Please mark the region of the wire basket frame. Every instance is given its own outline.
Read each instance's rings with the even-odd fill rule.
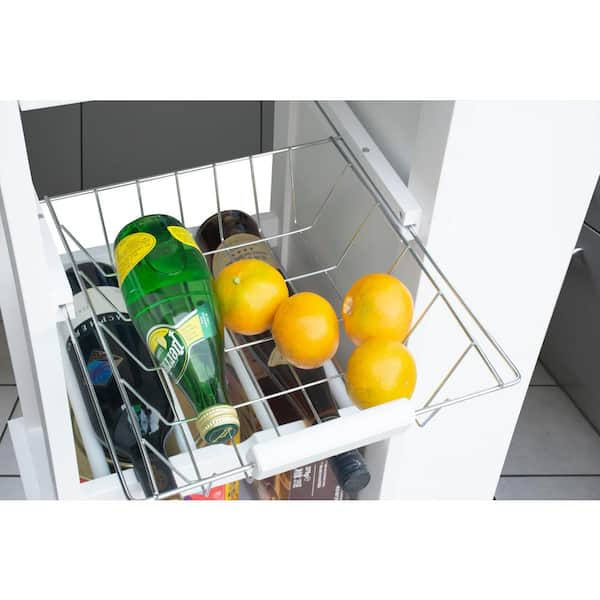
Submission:
[[[308,287],[316,278],[322,278],[340,300],[344,295],[335,278],[375,215],[382,218],[399,243],[399,252],[391,258],[388,272],[393,273],[408,259],[431,286],[433,295],[417,316],[405,340],[408,344],[438,306],[443,306],[465,337],[465,345],[436,384],[420,400],[420,406],[415,411],[418,426],[423,427],[444,408],[506,388],[521,381],[519,372],[502,348],[479,321],[430,255],[413,226],[404,227],[395,209],[369,177],[341,136],[332,136],[327,138],[228,161],[93,189],[44,199],[69,264],[88,305],[98,340],[104,350],[136,440],[152,489],[152,498],[159,499],[200,489],[207,494],[214,483],[235,478],[251,479],[254,465],[245,462],[236,444],[231,443],[231,451],[240,467],[208,475],[202,472],[202,449],[194,448],[187,425],[198,415],[184,416],[168,375],[154,364],[145,364],[101,321],[91,300],[88,288],[93,288],[125,322],[132,322],[77,266],[76,252],[86,258],[106,277],[116,277],[113,248],[109,240],[106,220],[100,196],[106,191],[135,185],[140,216],[145,214],[143,184],[169,178],[174,181],[180,220],[186,225],[181,178],[186,174],[212,169],[215,203],[221,241],[224,237],[218,168],[227,165],[247,161],[256,219],[262,239],[205,252],[206,256],[266,242],[281,255],[283,246],[295,240],[310,245],[308,237],[317,230],[341,185],[351,176],[370,203],[335,260],[287,277],[286,282],[294,289]],[[312,152],[319,148],[335,153],[342,167],[309,220],[303,224],[298,223],[298,201],[295,159],[299,153]],[[286,188],[290,206],[289,224],[283,223],[279,231],[267,232],[259,206],[255,168],[256,159],[271,156],[286,160]],[[113,270],[107,274],[93,254],[58,217],[55,204],[64,199],[93,193],[107,258]],[[179,430],[185,443],[185,452],[193,469],[192,478],[174,467],[173,461],[144,438],[137,423],[133,405],[138,400],[166,425]],[[109,341],[115,343],[144,371],[157,373],[174,415],[169,421],[123,377],[114,361]],[[126,497],[136,499],[127,482],[85,363],[68,310],[64,307],[65,320],[107,449]],[[305,384],[295,375],[298,385],[269,394],[262,394],[233,405],[237,408],[260,405],[265,409],[276,435],[281,436],[280,428],[269,406],[270,401],[295,392],[301,392],[315,416],[316,427],[321,421],[307,391],[314,386],[327,385],[336,379],[344,380],[345,375],[337,356],[334,362],[338,372]],[[444,390],[468,356],[476,356],[494,383],[440,399]],[[256,388],[260,388],[244,354],[254,346],[273,340],[270,334],[253,341],[243,341],[227,333],[224,351],[234,363],[243,367]],[[166,464],[184,482],[175,489],[159,492],[150,463],[150,453]]]

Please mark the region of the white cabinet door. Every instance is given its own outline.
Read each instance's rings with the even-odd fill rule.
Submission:
[[[0,102],[0,281],[0,301],[16,383],[18,387],[23,414],[17,442],[24,446],[16,451],[27,497],[31,499],[66,498],[79,496],[79,484],[73,439],[56,323],[59,305],[71,302],[71,294],[56,252],[48,252],[49,238],[43,234],[39,211],[39,203],[31,180],[18,104],[14,102]]]
[[[408,139],[398,139],[398,149],[409,163],[408,186],[423,210],[421,231],[428,248],[464,299],[521,370],[523,378],[519,385],[441,412],[423,429],[416,428],[368,449],[369,465],[379,484],[368,488],[370,498],[492,498],[528,384],[579,231],[597,179],[600,165],[600,102],[459,102],[422,102],[419,111],[411,104],[404,108],[418,120],[412,128],[390,118],[390,106],[378,107],[376,103],[352,103],[374,137],[394,128]],[[324,125],[304,103],[277,103],[275,123],[275,145],[287,144],[324,134]],[[429,337],[414,342],[430,348],[448,342],[450,321],[440,319]],[[416,294],[417,308],[427,302],[426,284],[421,277]],[[475,369],[467,361],[456,376],[468,380]],[[389,135],[382,144],[390,144]]]

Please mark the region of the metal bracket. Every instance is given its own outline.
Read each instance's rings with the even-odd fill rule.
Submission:
[[[354,160],[360,163],[374,188],[380,192],[391,207],[397,207],[400,213],[400,222],[405,227],[413,226],[418,232],[421,217],[422,209],[406,185],[397,173],[353,112],[347,102],[340,101],[315,102],[323,115],[334,130],[343,140]]]

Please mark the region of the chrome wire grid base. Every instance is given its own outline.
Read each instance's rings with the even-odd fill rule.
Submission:
[[[214,254],[267,241],[287,273],[286,281],[296,290],[313,290],[325,296],[339,312],[344,294],[354,280],[369,272],[389,272],[399,277],[421,301],[416,304],[415,320],[405,341],[416,359],[419,383],[412,399],[418,424],[421,428],[443,409],[515,385],[520,379],[520,373],[501,347],[477,319],[428,252],[413,226],[403,227],[398,211],[372,182],[341,136],[332,137],[229,161],[52,198],[45,198],[45,211],[54,224],[66,267],[71,266],[87,301],[99,342],[105,351],[153,489],[152,498],[159,499],[200,489],[207,494],[214,483],[252,477],[254,465],[246,462],[235,443],[226,449],[234,454],[238,467],[207,475],[202,468],[203,449],[198,449],[188,424],[197,417],[184,415],[168,375],[153,364],[145,364],[100,321],[85,284],[95,289],[127,323],[130,317],[118,309],[76,266],[82,260],[91,261],[105,277],[114,277],[114,254],[110,241],[118,230],[135,216],[148,214],[147,194],[154,188],[170,196],[171,210],[191,230],[201,222],[197,208],[202,205],[204,218],[217,211],[223,240],[222,210],[239,207],[253,213],[264,239],[206,253]],[[270,335],[245,343],[227,333],[225,355],[240,377],[254,386],[254,394],[246,385],[247,399],[235,407],[251,406],[267,415],[276,436],[284,435],[268,404],[292,392],[302,392],[319,425],[321,420],[306,391],[314,386],[331,385],[345,378],[343,366],[353,346],[343,335],[340,348],[325,377],[303,385],[296,374],[298,385],[263,396],[245,355],[252,346],[273,340]],[[176,417],[168,422],[120,373],[110,351],[109,340],[113,341],[144,371],[157,373]],[[173,461],[142,436],[131,403],[138,400],[178,434],[180,450],[188,457],[194,475],[176,468]],[[127,483],[78,344],[68,307],[63,307],[65,321],[90,393],[106,447],[126,497],[137,500]],[[92,211],[97,215],[100,235],[96,244],[74,233],[78,219],[69,217],[70,200],[88,201],[87,219]],[[225,171],[235,167],[247,177],[247,204],[242,208],[225,199]],[[169,466],[181,482],[176,489],[159,492],[150,464],[150,453]],[[107,198],[116,192],[126,193],[137,206],[137,215],[124,216],[120,202]],[[268,166],[271,189],[261,196],[256,172],[258,163]],[[211,190],[200,193],[189,185],[189,178],[211,179]],[[104,273],[99,261],[113,264],[113,273]],[[340,401],[340,394],[334,394],[340,409],[350,404],[349,400]],[[448,342],[449,327],[454,327],[456,341]],[[435,331],[444,330],[443,349]],[[459,372],[469,362],[465,377]]]

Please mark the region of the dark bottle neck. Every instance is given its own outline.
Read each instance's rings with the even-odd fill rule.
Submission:
[[[227,210],[221,212],[221,221],[223,236],[223,240],[235,234],[246,233],[260,237],[260,233],[257,225],[253,218],[245,212],[238,210]],[[196,236],[196,241],[203,252],[216,250],[222,242],[218,214],[214,214],[205,221],[198,229]],[[209,255],[208,259],[213,258]]]
[[[81,279],[84,285],[88,289],[92,287],[90,282],[98,287],[103,286],[118,287],[117,277],[108,277],[103,274],[93,262],[84,262],[76,265]],[[74,273],[73,268],[68,268],[66,271],[67,278],[73,294],[81,293],[81,288],[77,280],[76,274]],[[113,267],[105,263],[97,263],[104,273],[113,273]],[[86,277],[81,276],[82,272]]]

